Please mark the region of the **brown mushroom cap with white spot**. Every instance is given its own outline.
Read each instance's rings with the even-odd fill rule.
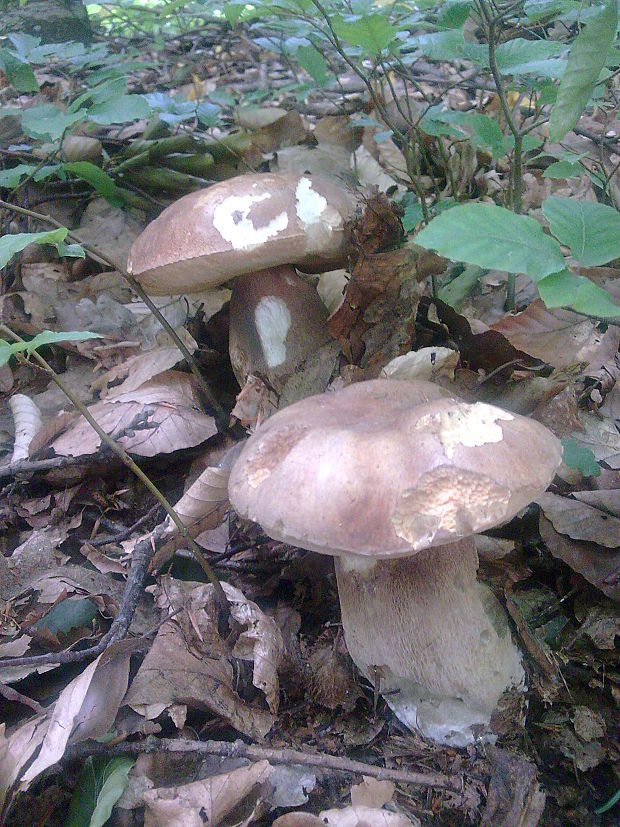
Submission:
[[[149,294],[160,295],[200,291],[223,283],[237,276],[285,264],[293,264],[310,273],[341,267],[347,259],[347,223],[356,210],[356,200],[343,183],[319,176],[302,174],[255,173],[236,177],[183,197],[165,209],[160,216],[148,225],[131,247],[127,268]]]
[[[378,380],[353,385],[340,392],[307,398],[274,415],[249,439],[231,473],[228,495],[236,512],[261,524],[268,536],[334,556],[343,628],[349,653],[359,669],[381,694],[400,720],[436,742],[462,747],[479,738],[492,739],[503,697],[522,696],[526,681],[519,650],[512,641],[505,615],[490,590],[477,581],[478,559],[472,535],[510,518],[549,485],[561,457],[561,443],[541,424],[483,403],[467,404],[431,383]]]
[[[425,548],[449,543],[507,521],[548,486],[561,459],[561,444],[538,422],[480,402],[468,405],[432,383],[376,380],[354,384],[339,392],[311,397],[294,404],[267,421],[245,446],[231,476],[229,490],[232,504],[241,516],[257,521],[272,538],[322,553],[366,555],[384,558],[408,555]]]

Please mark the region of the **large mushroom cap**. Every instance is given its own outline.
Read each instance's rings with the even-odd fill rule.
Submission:
[[[230,476],[229,491],[231,503],[239,514],[260,524],[270,537],[322,553],[370,555],[380,557],[406,556],[425,548],[451,542],[507,521],[548,486],[561,460],[561,443],[538,422],[484,403],[467,404],[432,383],[389,380],[376,380],[355,384],[339,392],[322,394],[302,400],[274,415],[248,440]]]
[[[316,176],[293,174],[258,173],[239,176],[216,184],[206,189],[186,195],[165,209],[138,237],[131,248],[127,268],[150,294],[164,294],[198,291],[215,286],[239,275],[285,264],[294,264],[311,273],[342,266],[346,262],[347,221],[353,216],[356,201],[342,182]]]

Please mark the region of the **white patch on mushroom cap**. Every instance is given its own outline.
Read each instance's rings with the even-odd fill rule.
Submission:
[[[449,409],[422,417],[416,424],[416,429],[429,429],[436,433],[448,458],[453,458],[457,446],[475,447],[490,443],[500,442],[503,438],[503,431],[501,425],[497,424],[498,420],[510,421],[514,419],[513,415],[494,406],[482,403],[458,404]]]
[[[256,327],[266,363],[269,368],[274,368],[286,362],[286,338],[292,322],[291,315],[286,303],[280,298],[273,296],[265,296],[260,300],[255,309],[254,315]]]
[[[322,220],[322,216],[327,206],[327,199],[312,189],[312,181],[306,177],[301,177],[298,183],[295,191],[296,199],[296,212],[298,217],[305,227],[316,223]]]
[[[263,226],[256,227],[248,214],[253,205],[271,198],[269,193],[241,196],[230,196],[215,208],[213,214],[213,224],[222,237],[229,242],[235,250],[248,250],[266,242],[270,238],[277,235],[288,227],[288,216],[286,211],[280,213]]]
[[[338,210],[329,205],[326,198],[312,188],[312,180],[307,177],[302,177],[298,181],[295,192],[296,198],[296,214],[303,227],[306,237],[306,253],[327,253],[334,244],[334,231],[342,229],[343,220]]]

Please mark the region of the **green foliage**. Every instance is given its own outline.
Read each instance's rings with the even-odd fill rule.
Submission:
[[[397,28],[390,23],[386,14],[375,13],[365,15],[356,19],[346,20],[339,15],[335,15],[331,21],[334,30],[340,39],[347,44],[360,47],[365,55],[376,56],[388,47],[397,33]]]
[[[549,136],[552,141],[559,141],[575,126],[591,96],[598,78],[605,64],[610,47],[615,37],[618,23],[618,7],[617,0],[607,0],[603,9],[597,16],[590,20],[575,40],[570,53],[567,67],[560,84],[556,103],[552,111],[549,123]]]
[[[601,469],[594,456],[591,450],[581,445],[573,438],[562,439],[563,450],[563,454],[562,458],[565,465],[581,472],[585,477],[596,477],[601,475]]]
[[[326,61],[314,45],[300,45],[295,54],[298,63],[313,79],[317,84],[321,86],[325,84],[328,78],[328,67]]]
[[[113,808],[128,785],[128,774],[135,762],[130,758],[122,757],[110,759],[89,757],[86,760],[78,782],[74,790],[65,827],[102,827],[109,819]]]
[[[620,257],[620,213],[612,208],[598,203],[563,197],[550,197],[543,202],[542,210],[549,223],[551,232],[563,244],[569,247],[574,258],[586,266],[599,266]]]
[[[591,280],[584,276],[576,275],[567,270],[563,270],[557,273],[552,274],[539,281],[537,285],[539,293],[546,306],[550,308],[559,307],[569,307],[575,311],[599,318],[612,318],[620,315],[620,308],[613,301],[608,292],[594,284]]]
[[[454,207],[433,219],[416,237],[416,243],[428,249],[434,249],[447,258],[487,268],[526,274],[536,281],[564,268],[564,260],[559,244],[544,233],[540,224],[528,216],[518,215],[504,208],[489,204],[471,203]]]
[[[67,228],[59,228],[54,230],[45,232],[11,234],[0,237],[0,269],[4,267],[16,253],[21,251],[30,244],[42,244],[46,243],[56,245],[60,255],[85,258],[84,250],[78,245],[63,245],[68,232]]]
[[[81,341],[94,338],[102,338],[99,334],[85,331],[63,332],[56,332],[45,330],[29,341],[22,342],[18,342],[10,344],[4,340],[0,339],[0,366],[6,364],[10,358],[18,353],[24,353],[29,356],[36,350],[43,346],[66,341]]]
[[[87,598],[73,600],[63,600],[52,607],[50,611],[33,624],[33,628],[37,630],[45,630],[55,636],[59,633],[66,635],[74,629],[89,626],[98,614],[97,605]]]

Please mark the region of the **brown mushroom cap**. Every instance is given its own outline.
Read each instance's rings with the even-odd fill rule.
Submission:
[[[322,394],[302,400],[274,415],[248,440],[232,472],[229,484],[230,502],[240,515],[259,523],[270,537],[321,553],[392,557],[409,555],[425,548],[452,542],[507,521],[549,485],[561,460],[561,443],[540,423],[484,403],[467,404],[432,383],[391,380],[375,380],[352,385],[339,392]]]
[[[239,275],[285,264],[294,264],[311,273],[343,266],[347,258],[347,221],[353,216],[356,201],[342,182],[316,176],[293,174],[258,173],[235,177],[183,197],[164,210],[159,217],[149,224],[133,244],[126,267],[150,294],[194,292],[218,285]]]

